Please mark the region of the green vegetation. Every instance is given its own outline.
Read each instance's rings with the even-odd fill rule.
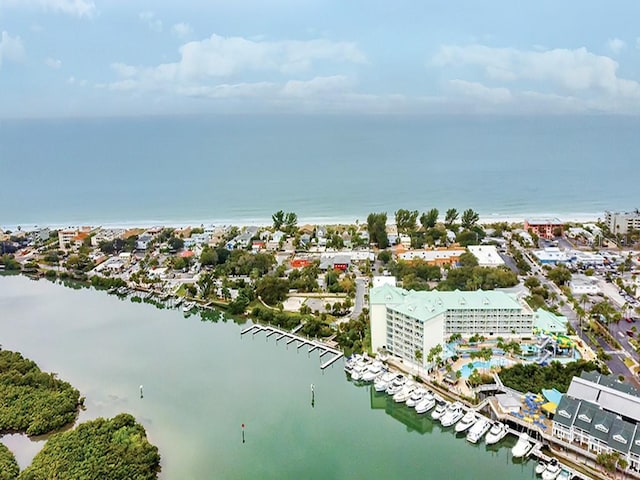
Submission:
[[[439,213],[438,209],[434,208],[423,214],[420,217],[420,221],[425,231],[427,231],[435,227],[438,219]]]
[[[429,264],[423,260],[417,259],[409,262],[400,260],[396,263],[391,263],[389,269],[392,274],[402,281],[403,288],[410,290],[429,290],[429,286],[428,282],[433,281],[439,281],[441,278],[441,272],[440,267]]]
[[[114,278],[102,277],[98,275],[91,276],[91,286],[98,288],[106,288],[104,289],[113,288],[126,287],[127,283],[123,279],[119,278]],[[46,273],[53,272],[55,277],[55,271],[50,270]]]
[[[19,262],[16,261],[13,255],[9,254],[5,254],[0,257],[0,265],[4,266],[5,270],[10,271],[20,271],[21,268]]]
[[[295,232],[298,219],[296,214],[293,212],[289,212],[285,214],[283,210],[279,210],[279,211],[273,214],[272,217],[274,230],[282,230],[290,234],[294,234]]]
[[[516,274],[505,267],[500,267],[496,268],[475,266],[477,267],[462,267],[449,270],[446,279],[438,284],[437,290],[452,291],[457,289],[464,291],[471,291],[480,289],[485,290],[492,290],[496,288],[501,288],[512,287],[518,283],[518,279]]]
[[[397,228],[399,233],[410,234],[414,232],[417,228],[417,221],[419,213],[417,210],[411,211],[404,209],[400,209],[395,212],[395,219]]]
[[[338,325],[338,332],[336,338],[336,340],[340,346],[344,349],[346,355],[349,355],[353,352],[363,352],[367,344],[367,339],[369,334],[367,326],[368,322],[366,313],[361,313],[357,319],[351,319],[347,322],[342,323]]]
[[[567,267],[560,265],[548,271],[547,278],[552,281],[559,286],[564,285],[571,281],[572,276],[571,272]]]
[[[134,417],[128,414],[120,414],[110,420],[101,418],[81,424],[74,430],[53,435],[47,442],[44,447],[35,457],[31,465],[19,475],[18,480],[38,480],[61,479],[88,480],[99,479],[122,479],[155,480],[160,469],[160,456],[157,448],[148,442],[144,428],[135,421]]]
[[[598,364],[592,361],[579,360],[565,364],[555,361],[547,366],[542,366],[535,364],[518,364],[511,367],[502,369],[499,373],[499,377],[506,386],[521,392],[541,393],[542,389],[556,388],[559,392],[566,392],[573,377],[578,376],[584,371],[602,371]]]
[[[367,218],[367,223],[368,231],[371,243],[375,243],[379,248],[384,249],[389,246],[389,242],[386,230],[387,214],[383,212],[384,213],[370,213]]]
[[[79,402],[79,392],[68,383],[55,378],[55,374],[49,374],[41,371],[33,361],[23,358],[21,354],[1,349],[0,354],[0,426],[0,432],[23,432],[29,435],[38,435],[48,433],[61,428],[71,423],[76,419]]]
[[[19,467],[14,456],[4,444],[0,443],[0,480],[12,480],[16,479],[19,473]]]

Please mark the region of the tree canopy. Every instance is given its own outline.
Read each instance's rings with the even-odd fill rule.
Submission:
[[[0,443],[0,480],[15,480],[19,473],[19,467],[13,454],[4,444]]]
[[[446,227],[449,228],[455,223],[459,216],[458,212],[455,208],[451,208],[446,211],[445,217],[445,221],[444,222]]]
[[[476,224],[480,218],[478,213],[471,209],[468,209],[463,212],[461,219],[461,224],[464,229],[472,229]]]
[[[507,386],[518,391],[523,392],[541,393],[542,388],[547,389],[555,388],[561,392],[567,392],[570,382],[574,376],[579,376],[584,371],[601,371],[599,365],[592,361],[579,360],[565,364],[555,361],[547,366],[542,366],[535,364],[517,364],[512,367],[503,369],[499,372],[499,376],[502,382]]]
[[[110,479],[155,480],[160,469],[160,456],[157,448],[148,442],[144,428],[135,421],[134,417],[128,414],[121,414],[111,419],[100,418],[81,424],[73,430],[55,434],[46,442],[43,448],[34,458],[32,464],[19,475],[18,480],[30,480],[69,479],[79,480]]]
[[[4,350],[0,350],[0,412],[0,432],[16,431],[25,433],[29,435],[38,435],[48,433],[61,428],[75,421],[77,415],[79,402],[79,392],[68,383],[55,378],[55,374],[43,373],[33,361],[23,358],[20,353]]]
[[[419,213],[417,210],[411,211],[404,209],[400,209],[395,212],[395,219],[398,232],[408,234],[416,230],[417,226],[417,220]]]
[[[423,214],[420,217],[420,221],[425,231],[435,227],[438,219],[439,213],[438,209],[434,208]]]
[[[367,218],[368,231],[371,243],[377,244],[379,248],[383,249],[389,247],[389,242],[386,230],[387,215],[385,211],[382,213],[370,213]]]

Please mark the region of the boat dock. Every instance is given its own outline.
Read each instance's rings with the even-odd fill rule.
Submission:
[[[318,350],[320,353],[320,359],[329,354],[333,355],[331,358],[320,365],[322,371],[343,357],[343,352],[328,346],[318,341],[309,339],[296,334],[303,326],[300,325],[290,332],[268,325],[253,324],[241,331],[241,336],[250,333],[254,335],[261,332],[265,332],[267,338],[273,335],[277,335],[276,340],[276,344],[279,340],[286,339],[286,344],[288,345],[294,342],[298,342],[297,347],[298,351],[302,347],[308,345],[308,353]]]

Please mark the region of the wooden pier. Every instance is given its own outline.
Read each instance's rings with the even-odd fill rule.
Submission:
[[[343,357],[343,353],[336,349],[328,346],[319,341],[311,340],[296,334],[302,327],[302,325],[297,326],[291,333],[268,325],[253,324],[241,331],[241,336],[251,332],[254,335],[261,332],[265,332],[267,338],[273,335],[277,335],[276,339],[276,343],[282,339],[286,339],[286,344],[288,345],[294,342],[298,342],[297,350],[306,345],[308,346],[308,354],[318,349],[320,359],[326,355],[330,354],[334,355],[331,358],[320,365],[322,371]]]

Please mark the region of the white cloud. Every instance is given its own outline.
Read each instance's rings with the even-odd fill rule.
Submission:
[[[288,97],[303,98],[323,96],[333,96],[343,93],[351,88],[354,84],[353,80],[345,76],[339,75],[324,77],[316,77],[310,80],[305,81],[295,80],[291,80],[285,83],[280,93]]]
[[[23,44],[20,37],[11,37],[6,31],[2,31],[0,38],[0,69],[5,61],[19,62],[24,58],[25,52]]]
[[[334,42],[324,39],[304,41],[254,41],[241,37],[224,37],[215,35],[201,41],[192,41],[181,46],[179,50],[180,58],[177,62],[161,64],[153,67],[135,66],[118,63],[112,64],[112,68],[120,79],[113,84],[119,88],[150,90],[174,90],[204,86],[210,87],[209,82],[259,72],[267,72],[281,74],[299,73],[309,70],[316,61],[340,63],[364,63],[367,59],[355,44],[347,42]]]
[[[62,61],[58,59],[55,59],[50,57],[45,60],[45,65],[53,69],[60,69],[62,65]]]
[[[156,17],[156,14],[152,11],[144,11],[139,13],[139,19],[151,30],[155,32],[162,32],[163,28],[163,23],[160,19]]]
[[[467,46],[443,46],[433,60],[433,65],[441,67],[481,67],[486,78],[494,82],[502,83],[533,82],[543,90],[552,90],[548,93],[568,95],[580,95],[586,98],[593,97],[626,98],[640,101],[640,85],[637,81],[617,77],[618,63],[609,57],[594,54],[583,48],[573,49],[555,49],[543,51],[527,51],[510,48],[496,48],[479,45]]]
[[[626,47],[626,43],[622,40],[618,38],[608,39],[607,45],[609,49],[613,54],[617,54]]]
[[[5,8],[34,8],[46,11],[54,11],[52,12],[67,14],[79,17],[91,17],[96,11],[95,3],[91,0],[0,0],[0,9]]]
[[[503,87],[491,88],[477,82],[471,82],[459,79],[449,80],[449,86],[453,93],[459,95],[489,103],[496,104],[507,103],[513,101],[513,96],[509,89]]]
[[[180,22],[172,26],[172,30],[173,34],[179,38],[183,39],[190,36],[193,32],[192,28],[189,24],[184,22]]]

